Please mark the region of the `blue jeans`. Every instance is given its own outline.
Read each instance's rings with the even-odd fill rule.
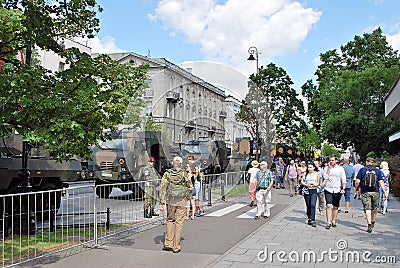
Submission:
[[[316,208],[317,196],[318,196],[317,191],[316,189],[309,189],[309,194],[304,195],[304,197],[307,209],[307,218],[310,220],[315,221]]]
[[[384,201],[382,200],[383,196],[383,191],[380,187],[379,189],[380,196],[379,201],[379,206],[378,210],[379,209],[383,208],[383,210],[385,213],[388,205],[388,203],[387,199]],[[386,194],[389,195],[389,187],[385,186],[386,188],[385,187],[386,191]],[[387,197],[388,199],[388,196]]]

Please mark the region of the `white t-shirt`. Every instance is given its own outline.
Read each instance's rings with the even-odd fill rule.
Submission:
[[[249,174],[250,172],[250,176],[249,183],[255,183],[257,181],[256,176],[256,175],[259,170],[259,168],[255,167],[251,167],[248,171]]]

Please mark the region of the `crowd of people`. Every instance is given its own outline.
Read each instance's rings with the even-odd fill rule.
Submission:
[[[270,208],[272,188],[279,189],[286,189],[285,184],[289,185],[289,197],[296,195],[303,195],[306,207],[307,223],[313,227],[317,227],[316,220],[317,207],[321,216],[326,216],[326,229],[336,228],[338,215],[341,210],[341,201],[343,194],[345,199],[344,213],[349,213],[352,190],[354,199],[361,199],[366,217],[368,226],[366,231],[371,233],[375,226],[378,209],[383,215],[387,212],[389,188],[389,177],[390,173],[388,163],[383,161],[376,167],[374,159],[370,157],[366,158],[365,166],[359,161],[354,165],[347,159],[339,160],[336,155],[331,155],[328,161],[321,162],[316,160],[306,162],[295,159],[288,159],[287,164],[281,156],[269,166],[266,160],[261,161],[253,160],[248,171],[248,179],[250,199],[250,207],[257,205],[255,219],[269,218],[271,214]],[[183,167],[183,159],[177,155],[172,162],[172,168],[166,170],[159,184],[159,177],[154,168],[154,158],[150,157],[146,166],[142,167],[139,173],[139,179],[145,182],[144,218],[159,216],[155,212],[154,207],[158,198],[155,188],[159,186],[160,211],[167,210],[166,233],[163,250],[177,253],[181,251],[180,245],[181,233],[185,220],[192,220],[205,214],[198,198],[202,179],[199,165],[194,161],[194,157],[189,155],[187,159],[187,165]]]
[[[262,217],[266,218],[270,217],[271,189],[285,189],[285,180],[289,185],[289,197],[299,194],[303,195],[306,207],[307,223],[313,227],[317,227],[316,220],[317,207],[321,216],[326,215],[326,229],[336,228],[338,215],[341,210],[341,200],[344,195],[344,213],[349,213],[351,199],[353,190],[353,199],[361,199],[368,225],[367,230],[370,234],[375,226],[377,211],[383,214],[387,212],[389,188],[389,177],[390,173],[388,163],[383,161],[377,166],[374,159],[370,157],[366,158],[365,167],[359,160],[355,165],[347,158],[341,160],[335,155],[331,155],[328,161],[321,162],[316,160],[306,162],[298,159],[288,159],[288,165],[281,157],[272,163],[269,169],[266,160],[259,163],[255,160],[251,162],[252,166],[249,170],[249,192],[251,200],[250,204],[251,208],[256,201],[257,207],[256,220]]]

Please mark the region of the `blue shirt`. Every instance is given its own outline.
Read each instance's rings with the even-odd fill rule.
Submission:
[[[354,175],[354,171],[353,167],[348,164],[343,164],[342,167],[344,168],[346,176],[346,189],[351,189],[352,185],[352,178]]]
[[[379,188],[380,180],[383,180],[382,176],[382,172],[379,171],[381,170],[378,170],[371,165],[367,165],[366,167],[361,168],[357,175],[357,179],[361,181],[360,182],[359,187],[361,187],[361,192],[362,194],[370,191],[364,188],[362,181],[367,171],[367,168],[372,169],[370,168],[374,169],[377,176],[377,180],[378,185],[375,190],[374,192],[379,192]]]
[[[261,170],[258,171],[256,175],[257,182],[257,186],[262,188],[266,188],[269,187],[270,183],[275,179],[274,172],[271,172],[268,168],[265,172]]]

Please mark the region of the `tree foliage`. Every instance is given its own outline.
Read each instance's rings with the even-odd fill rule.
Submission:
[[[265,140],[267,155],[271,155],[269,151],[273,142],[295,145],[298,139],[298,133],[303,131],[306,127],[305,123],[302,117],[304,114],[304,108],[303,103],[298,97],[296,91],[292,88],[293,82],[284,69],[275,65],[274,63],[270,63],[265,68],[261,67],[256,75],[250,75],[249,89],[244,101],[243,101],[239,111],[236,116],[238,120],[249,124],[254,130],[259,132],[259,136]]]
[[[313,153],[317,150],[321,148],[321,145],[322,141],[318,133],[315,129],[311,128],[310,128],[306,131],[304,131],[302,135],[301,134],[299,140],[297,148],[298,147],[302,152],[308,152]]]
[[[354,40],[342,45],[339,50],[334,49],[321,54],[320,57],[321,63],[316,71],[318,87],[310,79],[302,88],[302,93],[308,99],[310,121],[323,138],[332,144],[343,147],[353,145],[358,153],[363,157],[370,151],[381,152],[385,150],[390,151],[396,150],[388,141],[388,136],[394,134],[397,120],[385,118],[384,111],[384,100],[400,71],[400,62],[398,53],[389,46],[379,27],[371,33],[367,33],[362,36],[355,36]]]
[[[106,137],[102,129],[115,129],[116,125],[124,122],[124,115],[131,101],[140,107],[141,103],[139,100],[146,83],[147,66],[135,67],[129,64],[122,65],[105,55],[100,55],[95,58],[74,48],[64,49],[62,42],[63,38],[82,36],[91,37],[98,31],[99,23],[95,13],[102,10],[93,0],[55,1],[35,0],[6,1],[0,2],[0,15],[6,26],[0,28],[0,47],[3,70],[0,74],[0,98],[3,105],[0,120],[0,136],[6,136],[14,128],[27,141],[45,143],[49,152],[55,157],[61,160],[76,155],[89,159],[90,155],[89,146]],[[64,59],[67,67],[64,71],[52,72],[29,60],[31,48],[53,51]],[[26,51],[26,57],[29,64],[22,65],[15,57],[21,50]]]

